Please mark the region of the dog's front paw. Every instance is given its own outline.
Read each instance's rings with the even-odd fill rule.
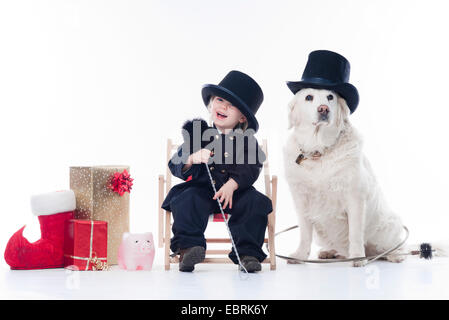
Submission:
[[[288,259],[287,262],[287,264],[304,264],[304,262],[298,260]],[[299,259],[299,258],[293,258],[295,259]],[[304,260],[302,259],[300,259],[300,260]]]
[[[335,250],[320,250],[319,255],[318,253],[318,258],[321,259],[333,259],[337,257],[337,251]]]
[[[289,264],[300,264],[304,263],[304,262],[298,260],[306,260],[308,258],[309,254],[309,253],[296,250],[298,251],[296,251],[289,255],[289,257],[294,258],[287,260],[288,265]],[[293,260],[293,259],[297,259],[297,260]]]
[[[351,245],[349,249],[349,258],[361,258],[353,262],[353,267],[362,267],[366,265],[368,261],[366,258],[366,256],[364,248],[362,245]]]
[[[361,260],[353,261],[353,267],[364,267],[368,262],[368,260],[366,259]]]
[[[385,258],[387,261],[395,263],[399,263],[403,262],[406,258],[406,256],[404,255],[387,255]]]

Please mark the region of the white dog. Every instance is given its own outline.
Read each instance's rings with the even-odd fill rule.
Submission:
[[[289,105],[289,128],[294,128],[284,148],[285,172],[297,213],[300,232],[300,242],[298,248],[291,256],[303,260],[309,257],[313,235],[322,249],[319,254],[319,258],[349,258],[370,256],[380,254],[400,243],[403,236],[402,220],[390,210],[382,195],[381,191],[367,159],[362,152],[362,139],[349,121],[349,109],[345,100],[333,91],[320,89],[306,88],[297,92]],[[388,261],[397,262],[403,261],[405,256],[386,256]],[[366,264],[366,260],[354,262],[353,266],[362,266]],[[393,253],[399,253],[400,249]]]

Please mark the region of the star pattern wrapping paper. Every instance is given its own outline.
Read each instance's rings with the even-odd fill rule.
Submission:
[[[127,192],[121,196],[107,187],[111,184],[111,179],[115,172],[122,172],[126,169],[129,173],[129,166],[93,166],[89,167],[70,167],[70,188],[75,192],[76,202],[75,219],[99,220],[108,222],[108,233],[107,256],[108,264],[111,265],[117,264],[118,249],[122,240],[122,236],[124,232],[129,232],[129,199],[130,194]]]

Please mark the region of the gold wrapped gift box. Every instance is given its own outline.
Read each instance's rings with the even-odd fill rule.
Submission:
[[[117,172],[122,172],[126,169],[129,173],[129,166],[94,166],[90,167],[70,167],[70,188],[75,192],[76,202],[75,219],[99,220],[108,222],[108,238],[107,259],[109,265],[117,264],[118,249],[122,240],[122,236],[124,232],[129,232],[129,198],[130,194],[126,192],[121,196],[109,188],[112,176]]]

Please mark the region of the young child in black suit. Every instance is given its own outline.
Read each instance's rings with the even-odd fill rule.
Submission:
[[[209,111],[214,126],[210,128],[205,120],[197,119],[186,122],[183,127],[184,143],[167,163],[173,175],[186,181],[171,188],[161,207],[172,212],[174,220],[172,230],[174,235],[170,247],[173,252],[180,254],[179,271],[194,271],[194,264],[204,261],[206,245],[204,234],[210,214],[220,212],[217,200],[219,200],[225,213],[230,214],[228,224],[243,265],[248,272],[261,271],[261,262],[267,257],[262,249],[267,223],[267,215],[272,212],[271,200],[252,186],[258,177],[265,159],[265,155],[259,146],[254,134],[259,129],[255,115],[263,100],[263,94],[259,85],[250,76],[238,71],[232,71],[217,85],[210,84],[203,86],[202,93],[203,100]],[[208,165],[217,192],[215,194],[205,165]],[[238,261],[233,248],[228,257],[237,265]]]

